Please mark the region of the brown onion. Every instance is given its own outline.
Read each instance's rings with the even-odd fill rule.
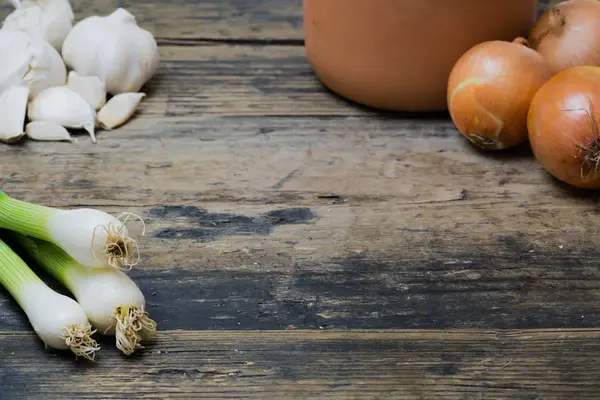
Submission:
[[[530,103],[537,90],[552,76],[550,69],[541,55],[527,46],[524,38],[517,38],[514,42],[502,41],[489,41],[476,45],[464,54],[454,66],[449,78],[447,94],[448,107],[452,119],[458,130],[469,140],[478,147],[489,150],[498,150],[513,147],[527,141],[527,115]]]
[[[538,20],[530,32],[528,39],[531,47],[544,56],[554,73],[575,66],[600,66],[600,2],[596,0],[569,0],[560,3],[547,10]]]
[[[528,121],[529,138],[535,157],[548,172],[561,181],[580,188],[596,189],[600,188],[600,137],[597,114],[600,109],[600,67],[580,66],[563,70],[542,86],[533,99],[529,110]]]

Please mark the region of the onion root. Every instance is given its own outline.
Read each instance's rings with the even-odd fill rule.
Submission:
[[[77,324],[72,324],[74,325],[67,326],[62,337],[65,341],[71,351],[78,357],[82,357],[95,362],[95,354],[100,348],[95,340],[91,337],[96,331],[92,329],[90,324],[82,327]]]
[[[130,237],[124,234],[124,230],[125,224],[131,215],[141,221],[143,225],[142,236],[145,232],[145,225],[143,219],[139,216],[133,213],[124,213],[117,217],[114,223],[110,222],[107,226],[102,225],[96,226],[92,235],[92,248],[93,250],[97,229],[104,230],[107,236],[104,251],[104,256],[110,266],[117,269],[124,270],[130,270],[133,266],[137,265],[140,259],[139,247],[137,241]],[[125,220],[121,221],[122,216],[126,216]],[[121,223],[117,227],[116,223],[117,221]],[[97,259],[96,254],[92,251],[95,258]]]
[[[145,349],[140,343],[143,339],[148,339],[155,336],[157,325],[155,321],[150,318],[147,312],[142,309],[135,306],[121,306],[117,308],[115,315],[116,325],[115,329],[116,343],[117,348],[127,355],[131,355],[136,349]]]
[[[589,104],[589,110],[583,108],[571,109],[567,109],[562,111],[569,112],[582,111],[586,113],[590,121],[592,129],[592,138],[591,143],[585,144],[577,143],[576,146],[581,150],[579,157],[581,160],[581,179],[586,180],[592,172],[595,178],[600,170],[600,134],[597,122],[593,116],[593,105],[591,99],[588,98]],[[586,175],[584,172],[587,166],[588,172]]]

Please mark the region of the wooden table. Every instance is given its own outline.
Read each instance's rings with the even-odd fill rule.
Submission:
[[[524,399],[600,398],[600,312],[600,262],[597,194],[572,190],[550,178],[535,161],[528,147],[497,154],[478,152],[459,135],[446,115],[422,116],[384,114],[351,104],[324,90],[311,71],[302,45],[301,0],[107,1],[74,1],[78,16],[109,13],[118,4],[130,10],[158,39],[163,62],[137,117],[120,130],[99,133],[96,146],[81,134],[79,144],[30,142],[1,148],[0,187],[14,197],[56,207],[96,207],[112,213],[131,211],[144,216],[149,231],[142,244],[143,263],[130,273],[143,290],[161,332],[142,352],[129,358],[119,354],[111,340],[103,340],[96,365],[73,358],[69,353],[45,351],[20,309],[5,291],[0,291],[0,399],[270,398],[275,399]]]

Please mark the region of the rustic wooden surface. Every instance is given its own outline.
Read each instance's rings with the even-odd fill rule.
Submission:
[[[0,187],[14,197],[58,207],[96,206],[110,212],[133,211],[145,217],[149,233],[141,243],[144,264],[130,272],[145,294],[161,333],[143,352],[131,357],[120,356],[109,339],[102,339],[103,349],[96,364],[73,360],[68,354],[44,350],[19,308],[6,292],[0,289],[0,399],[149,398],[524,399],[600,398],[597,361],[600,356],[600,285],[597,194],[573,190],[554,181],[540,168],[527,147],[499,154],[480,153],[459,136],[446,115],[415,116],[373,112],[340,99],[320,87],[303,55],[300,1],[255,0],[147,2],[86,0],[74,2],[78,16],[110,12],[117,4],[128,8],[158,37],[163,61],[136,118],[120,130],[99,133],[96,146],[79,134],[80,144],[27,142],[1,148]],[[63,290],[41,273],[56,290]]]

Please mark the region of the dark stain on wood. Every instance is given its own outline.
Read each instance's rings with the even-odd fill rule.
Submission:
[[[444,376],[449,376],[456,375],[460,372],[460,368],[456,364],[450,363],[446,363],[442,364],[439,364],[428,367],[425,371],[430,374]]]
[[[274,228],[279,225],[298,224],[304,224],[312,222],[317,218],[313,210],[306,208],[290,208],[274,210],[262,215],[252,217],[229,213],[212,213],[195,206],[166,206],[162,207],[155,207],[150,210],[149,219],[168,220],[183,218],[189,221],[193,227],[187,228],[164,228],[152,233],[154,237],[162,239],[198,239],[202,241],[211,241],[223,236],[241,235],[245,236],[256,235],[269,235]]]
[[[383,260],[363,255],[330,260],[327,264],[290,266],[289,272],[277,271],[266,272],[242,270],[182,269],[152,270],[135,269],[129,273],[146,295],[150,314],[157,320],[160,329],[245,330],[313,329],[468,328],[513,329],[562,327],[591,328],[600,325],[600,317],[596,305],[600,300],[600,272],[576,256],[552,254],[553,267],[533,252],[518,237],[500,236],[498,254],[492,258],[465,253],[457,262],[448,263],[443,260]],[[14,302],[5,300],[1,309],[0,330],[11,331],[30,329],[27,321]],[[519,267],[515,266],[513,256],[501,254],[520,254],[524,259]],[[202,211],[192,207],[183,214],[201,215]],[[179,215],[183,212],[171,209],[164,212]],[[0,290],[1,299],[7,299],[9,294]],[[288,218],[284,212],[276,218]]]

